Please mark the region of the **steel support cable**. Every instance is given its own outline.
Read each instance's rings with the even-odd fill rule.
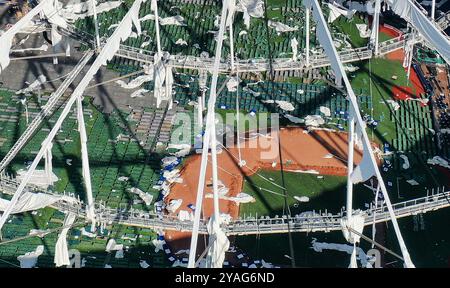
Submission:
[[[266,28],[267,45],[268,49],[269,63],[269,81],[271,82],[272,90],[274,92],[275,84],[274,86],[275,77],[273,67],[273,52],[271,48],[270,41],[271,40],[269,26],[268,21],[269,21],[268,17],[267,6],[267,0],[264,0],[264,20]],[[280,167],[281,177],[284,195],[285,195],[284,199],[283,214],[285,214],[285,208],[287,211],[288,216],[290,219],[291,214],[289,206],[287,200],[287,191],[285,183],[283,162],[282,155],[280,133],[278,128],[277,133],[278,147],[278,151],[280,162]],[[287,220],[288,235],[291,265],[293,268],[296,266],[295,261],[295,254],[289,220]],[[287,0],[285,2],[285,6],[287,6]]]

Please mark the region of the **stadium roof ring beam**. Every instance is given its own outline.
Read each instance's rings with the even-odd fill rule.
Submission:
[[[361,164],[354,169],[352,165],[348,165],[346,216],[340,220],[345,239],[354,245],[354,252],[351,257],[350,268],[355,266],[355,243],[359,242],[359,236],[352,231],[360,231],[364,223],[363,217],[352,210],[352,185],[364,181],[375,175],[378,180],[378,192],[383,193],[391,220],[402,252],[405,267],[414,267],[400,232],[391,203],[376,163],[355,96],[343,67],[343,60],[336,50],[318,1],[314,0],[303,1],[307,9],[307,20],[311,12],[316,23],[320,41],[325,51],[324,57],[329,63],[321,65],[330,65],[336,76],[335,80],[339,86],[343,82],[348,95],[351,109],[349,120],[349,147],[354,147],[354,131],[362,137],[364,154]],[[133,24],[140,35],[141,29],[138,17],[140,5],[147,0],[136,0],[113,33],[104,44],[99,45],[98,25],[96,22],[96,42],[97,54],[95,60],[70,97],[59,118],[46,139],[28,171],[0,219],[0,230],[22,195],[38,163],[51,149],[52,141],[71,108],[76,101],[78,126],[81,139],[83,178],[88,200],[86,211],[87,217],[95,227],[95,214],[90,177],[87,148],[86,144],[87,140],[81,104],[82,95],[89,82],[99,69],[121,51],[121,43],[130,36]],[[215,134],[214,109],[218,72],[233,70],[234,66],[241,71],[245,71],[245,63],[241,68],[241,60],[227,64],[225,69],[221,68],[221,53],[226,24],[233,26],[233,22],[227,19],[227,15],[233,15],[236,4],[234,0],[224,0],[223,4],[215,58],[205,69],[211,71],[213,75],[208,106],[205,143],[202,153],[202,162],[199,183],[204,184],[209,144],[212,151],[214,214],[208,226],[208,232],[211,236],[206,255],[208,267],[221,267],[225,249],[229,243],[219,221],[218,204],[217,157],[215,153],[215,137],[209,137]],[[418,37],[413,36],[413,41],[401,43],[407,45],[413,45],[418,41],[424,41],[435,47],[448,64],[450,57],[450,44],[448,36],[431,20],[424,13],[414,1],[385,0],[395,13],[404,18],[414,29]],[[57,29],[70,30],[69,26],[56,10],[58,1],[52,0],[43,0],[0,37],[0,74],[10,63],[9,53],[14,36],[38,14],[45,17],[51,25],[53,45],[58,45],[62,38]],[[159,100],[172,100],[166,91],[171,85],[171,67],[179,67],[170,62],[170,57],[164,57],[160,46],[157,1],[150,0],[156,17],[158,49],[157,53],[148,58],[157,67],[155,75],[155,96]],[[189,258],[189,267],[196,267],[195,250],[200,220],[200,209],[196,209],[191,246],[192,253]],[[382,47],[378,42],[378,36],[374,33],[368,58],[381,54]],[[305,60],[301,67],[313,66],[315,59],[310,57],[308,45]],[[197,203],[199,208],[202,203],[203,185],[199,185]],[[374,25],[377,25],[381,0],[376,0],[376,8]],[[349,149],[348,163],[352,163],[353,149]],[[291,66],[283,69],[289,70],[298,68]],[[94,8],[94,19],[97,23],[96,12]],[[349,61],[356,57],[351,56]]]

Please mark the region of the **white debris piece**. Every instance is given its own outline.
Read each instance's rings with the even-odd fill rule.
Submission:
[[[148,14],[144,16],[145,17],[139,18],[140,23],[141,22],[149,20],[155,20],[155,18],[154,14]]]
[[[246,35],[249,33],[245,30],[241,30],[243,31],[240,31],[238,35],[241,36]]]
[[[162,167],[164,168],[177,162],[178,160],[178,158],[174,156],[168,156],[164,157],[161,161],[162,161]]]
[[[324,124],[325,122],[323,118],[319,115],[310,115],[306,116],[304,120],[305,120],[305,125],[308,126],[319,127],[319,126]]]
[[[174,43],[177,45],[183,46],[187,46],[188,44],[186,41],[180,38]]]
[[[328,107],[322,106],[321,105],[319,109],[322,114],[324,114],[325,117],[330,117],[331,115],[331,111]]]
[[[344,67],[345,71],[352,72],[356,72],[356,71],[360,69],[358,68],[360,67],[349,64],[348,64],[344,65]]]
[[[68,203],[74,204],[78,202],[75,198],[64,195],[58,196],[49,194],[41,193],[24,192],[20,197],[17,203],[12,210],[10,214],[15,214],[24,212],[37,210],[51,205],[59,201],[64,201]],[[5,211],[10,204],[10,200],[0,198],[0,211]]]
[[[194,216],[192,212],[184,210],[180,210],[178,213],[178,217],[180,221],[192,221],[194,220]]]
[[[153,238],[152,243],[155,247],[155,253],[157,253],[159,251],[164,249],[163,246],[165,244],[166,244],[165,240],[162,240],[154,239]]]
[[[391,105],[391,107],[395,110],[393,111],[397,111],[400,107],[399,103],[398,103],[394,100],[389,99],[385,101],[387,102],[387,103]]]
[[[129,177],[124,176],[120,176],[119,178],[118,176],[118,181],[120,181],[124,182],[129,180]]]
[[[432,158],[427,160],[427,163],[433,165],[437,165],[450,169],[450,165],[449,164],[446,160],[439,156],[435,156]]]
[[[309,202],[310,198],[309,200],[309,197],[305,196],[294,196],[294,199],[300,202],[304,203]]]
[[[365,219],[364,214],[363,212],[356,210],[349,220],[346,218],[341,218],[340,222],[341,224],[343,234],[345,238],[348,242],[353,244],[355,243],[359,243],[360,239],[360,235],[363,231]],[[353,229],[359,233],[357,234],[350,230],[349,228]]]
[[[191,148],[191,145],[187,144],[175,144],[169,143],[167,147],[167,149],[176,149],[181,150],[173,154],[177,157],[183,157],[187,156],[190,152]]]
[[[231,78],[227,81],[226,85],[229,92],[236,92],[239,84],[237,77],[229,77]]]
[[[182,199],[172,199],[166,207],[166,208],[168,212],[173,213],[180,207],[183,201]]]
[[[415,180],[413,179],[409,179],[411,180],[406,180],[407,183],[413,186],[416,186],[420,184]]]
[[[184,17],[183,17],[180,15],[175,15],[177,16],[168,17],[160,19],[160,25],[164,26],[167,25],[171,25],[184,26],[186,25],[184,21],[185,21]]]
[[[123,250],[123,244],[116,244],[116,241],[114,239],[110,239],[107,244],[105,251],[108,252],[114,251]]]
[[[327,3],[328,7],[329,7],[330,11],[328,18],[328,23],[331,23],[335,21],[338,17],[342,15],[348,19],[351,19],[356,11],[354,10],[349,10],[338,4],[334,2],[332,3]]]
[[[128,83],[127,83],[122,80],[120,80],[114,81],[123,88],[126,89],[133,89],[137,88],[142,85],[142,84],[153,80],[153,74],[147,75],[149,74],[144,74],[134,79]]]
[[[47,51],[49,47],[48,45],[44,44],[37,48],[32,48],[18,49],[14,49],[10,51],[13,53],[21,53],[25,52],[42,51]]]
[[[68,232],[72,225],[75,221],[76,217],[76,214],[72,213],[69,212],[65,217],[63,225],[65,227],[60,233],[58,237],[55,247],[54,262],[57,268],[58,267],[65,265],[70,265],[69,253],[68,250],[67,241],[66,237]]]
[[[29,179],[29,183],[40,187],[46,189],[53,183],[57,182],[59,179],[53,171],[52,171],[50,175],[47,175],[46,171],[37,169],[35,170],[34,170],[30,180]],[[28,171],[27,171],[20,169],[17,173],[17,180],[20,181],[25,177]]]
[[[219,195],[219,199],[221,199],[235,202],[239,204],[242,203],[252,203],[256,202],[255,198],[245,193],[241,192],[234,197],[224,196]],[[211,193],[209,193],[205,195],[205,198],[213,198],[213,194]]]
[[[298,26],[292,27],[289,26],[280,22],[269,20],[268,23],[269,27],[274,28],[278,34],[280,34],[284,32],[291,32],[296,31],[300,28]]]
[[[214,216],[210,218],[210,219],[207,225],[208,234],[213,237],[209,238],[210,243],[206,257],[206,266],[209,268],[218,268],[222,267],[225,257],[225,252],[229,249],[230,243],[226,235],[220,226],[220,219],[214,219]]]
[[[407,156],[402,154],[401,156],[400,154],[400,159],[401,157],[404,161],[403,165],[402,163],[402,168],[405,169],[405,170],[410,168],[410,165],[409,160]]]
[[[147,93],[150,91],[146,89],[140,89],[135,91],[129,96],[132,98],[141,98],[145,97],[145,93]]]
[[[298,44],[299,44],[296,38],[292,38],[290,42],[293,56],[292,55],[292,60],[295,61],[297,61],[298,49]]]
[[[79,19],[83,19],[90,16],[94,16],[94,10],[92,5],[93,1],[87,0],[89,1],[72,1],[67,4],[64,8],[58,8],[59,12],[62,17],[71,22],[73,22]],[[103,13],[118,7],[122,4],[122,1],[107,1],[100,4],[96,6],[96,10],[97,14]]]
[[[312,249],[317,252],[321,252],[324,250],[333,250],[345,252],[349,254],[350,256],[353,252],[354,248],[352,245],[344,244],[329,243],[321,242],[317,242],[317,239],[313,238],[312,245]],[[358,258],[361,262],[362,266],[367,268],[371,268],[373,266],[368,262],[368,258],[367,256],[361,248],[357,247],[356,249],[358,253],[357,260]]]
[[[262,18],[264,15],[264,1],[262,0],[240,0],[236,5],[236,11],[244,13],[243,17],[245,26],[246,26],[248,30],[250,26],[250,17],[258,18]]]
[[[136,187],[131,187],[133,188],[129,188],[128,191],[134,194],[137,194],[145,203],[148,207],[150,205],[153,199],[153,195],[152,195],[148,193],[143,192],[143,191]]]
[[[359,34],[361,38],[369,38],[371,34],[371,30],[369,29],[367,24],[356,24],[357,29],[359,30]]]
[[[30,230],[28,235],[32,236],[36,236],[41,238],[50,233],[50,230],[48,229],[43,230],[41,229],[32,229]]]
[[[20,263],[20,267],[23,268],[34,268],[37,263],[38,258],[44,251],[44,246],[42,245],[38,245],[40,246],[37,246],[36,250],[31,252],[28,252],[23,255],[18,256],[17,259]]]
[[[46,81],[47,80],[45,76],[43,75],[39,75],[36,80],[32,83],[27,86],[29,87],[16,91],[15,95],[23,94],[27,94],[39,89]],[[26,83],[27,85],[27,82]]]
[[[97,235],[97,233],[94,233],[86,231],[86,230],[84,227],[80,229],[82,235],[85,236],[89,237],[90,238],[95,238]]]
[[[150,267],[150,265],[144,260],[140,260],[140,267],[145,269],[146,268]]]
[[[149,44],[150,46],[151,41],[144,41],[140,46],[140,48],[143,48],[148,46]]]
[[[295,108],[292,103],[288,102],[289,101],[280,100],[276,100],[275,103],[279,105],[277,106],[283,110],[288,111],[294,111],[295,109]]]

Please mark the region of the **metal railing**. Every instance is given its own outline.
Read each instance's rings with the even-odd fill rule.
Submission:
[[[342,229],[340,221],[345,216],[344,212],[333,214],[325,212],[312,211],[290,217],[249,217],[242,219],[236,219],[221,225],[227,235],[242,235],[288,233],[288,223],[291,232],[312,232],[321,231],[328,232]],[[177,216],[159,214],[152,212],[119,208],[110,208],[96,202],[94,209],[98,222],[115,223],[125,225],[187,232],[192,231],[192,221],[182,221]],[[438,192],[427,196],[393,204],[394,215],[400,218],[445,208],[450,206],[450,191],[444,192]],[[375,208],[371,205],[369,209],[362,211],[365,218],[365,225],[382,222],[390,221],[390,215],[386,205]],[[81,217],[86,218],[85,207],[83,203],[76,204],[60,201],[51,206],[62,211],[69,211]],[[0,176],[0,190],[12,195],[20,184],[10,177]],[[27,190],[31,192],[49,193],[56,196],[61,194],[51,193],[35,186],[27,186]],[[208,220],[202,219],[200,223],[200,233],[207,234],[206,224]]]

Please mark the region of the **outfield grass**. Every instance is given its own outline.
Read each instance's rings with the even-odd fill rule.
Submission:
[[[391,119],[391,112],[390,107],[385,100],[392,99],[392,88],[394,85],[403,86],[408,86],[407,76],[401,62],[380,58],[376,58],[369,61],[365,61],[357,66],[360,68],[357,71],[350,75],[350,79],[353,89],[363,89],[369,93],[372,92],[373,117],[380,123],[374,131],[374,140],[381,144],[387,142],[392,144],[392,140],[396,137],[396,130],[395,123]],[[391,79],[393,75],[397,76],[396,80]],[[371,111],[362,111],[370,115]]]
[[[342,16],[338,18],[331,24],[337,29],[337,31],[345,35],[347,35],[349,41],[353,48],[362,47],[362,46],[366,46],[368,42],[368,38],[361,38],[359,34],[359,30],[357,29],[356,24],[367,24],[364,20],[359,18],[360,17],[355,17],[349,20]]]
[[[331,213],[337,213],[345,205],[346,185],[346,177],[334,176],[297,173],[293,172],[284,172],[285,186],[287,190],[287,203],[291,208],[291,212],[294,214],[312,210],[327,209]],[[251,195],[256,199],[255,203],[242,204],[240,207],[240,215],[269,215],[271,216],[283,214],[284,201],[283,190],[271,183],[272,182],[282,187],[281,172],[277,171],[260,170],[257,174],[246,178],[244,183],[243,192]],[[372,194],[370,190],[359,185],[355,186],[355,194],[359,193],[355,198],[355,205],[363,205],[363,203],[368,202]],[[306,196],[310,198],[310,202],[306,203],[299,203],[292,196]],[[261,177],[271,180],[269,182]]]

